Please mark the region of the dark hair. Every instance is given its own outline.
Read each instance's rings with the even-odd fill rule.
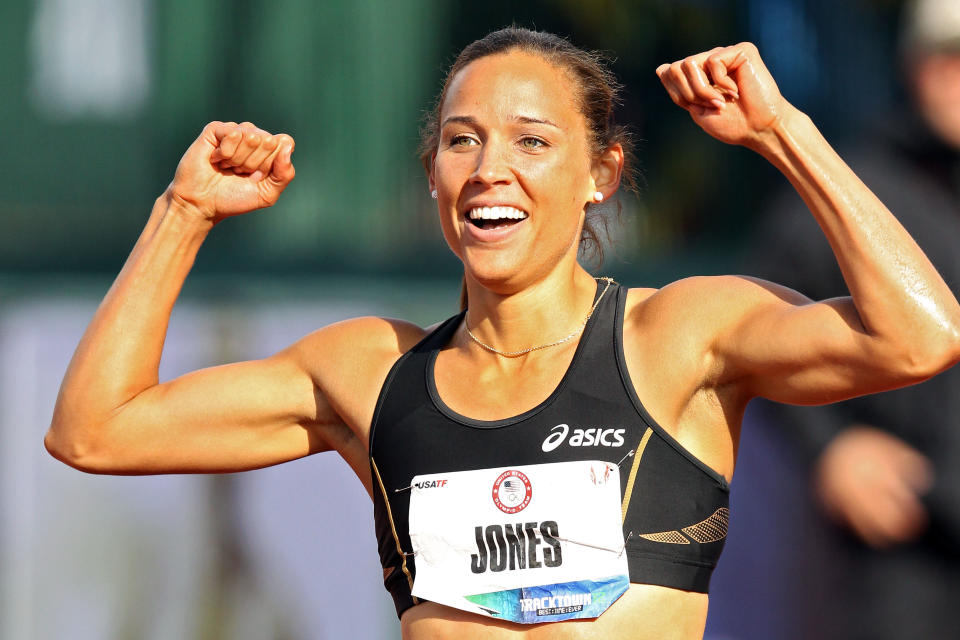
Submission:
[[[599,52],[581,50],[565,39],[550,33],[512,26],[491,33],[471,43],[461,51],[446,74],[442,89],[432,108],[425,116],[421,130],[420,159],[428,173],[440,139],[440,114],[451,81],[465,66],[478,59],[515,50],[536,54],[569,73],[577,85],[579,106],[586,122],[591,152],[598,156],[615,144],[620,144],[624,149],[625,165],[621,180],[629,190],[636,191],[636,177],[634,173],[630,134],[627,128],[614,123],[613,110],[618,103],[621,86],[607,66],[607,59]],[[605,228],[606,220],[600,215],[588,215],[585,220],[580,242],[580,250],[594,255],[602,262],[603,252],[598,225]],[[619,199],[616,203],[618,216],[623,210]]]

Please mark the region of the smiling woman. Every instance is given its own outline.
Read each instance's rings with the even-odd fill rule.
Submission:
[[[743,277],[689,278],[659,289],[625,287],[590,275],[576,260],[591,204],[614,196],[624,176],[626,137],[611,121],[616,86],[597,58],[554,36],[511,27],[468,46],[452,68],[425,133],[424,157],[446,242],[462,262],[469,305],[458,315],[427,329],[391,319],[359,318],[324,327],[268,359],[205,369],[159,384],[157,372],[171,310],[201,243],[216,223],[275,202],[294,175],[292,138],[244,124],[211,122],[187,151],[123,269],[84,334],[63,383],[46,444],[52,454],[78,469],[98,473],[220,472],[257,468],[332,449],[342,455],[371,495],[385,585],[393,598],[405,638],[646,638],[692,640],[703,635],[710,577],[727,535],[729,489],[744,408],[757,395],[791,403],[823,403],[909,384],[933,375],[960,360],[960,306],[908,234],[826,143],[810,121],[783,99],[754,46],[744,43],[697,54],[655,70],[672,100],[712,137],[757,151],[780,169],[801,194],[833,246],[853,297],[814,302],[778,285]]]
[[[584,119],[591,152],[596,155],[618,144],[626,162],[621,175],[623,181],[630,190],[636,190],[636,180],[630,161],[632,157],[630,136],[627,127],[614,123],[614,109],[617,104],[620,86],[599,53],[580,50],[567,41],[553,34],[522,29],[502,29],[472,43],[460,53],[448,72],[444,85],[432,109],[427,115],[421,131],[420,158],[429,173],[436,155],[441,135],[441,111],[451,88],[451,82],[463,68],[475,60],[513,49],[525,51],[549,61],[566,75],[561,86],[574,91],[564,97],[564,101],[572,101]],[[579,246],[584,253],[594,252],[602,258],[602,245],[596,225],[600,224],[588,211],[583,227]],[[546,144],[545,140],[532,135],[520,142],[531,150]],[[531,116],[518,115],[519,120],[535,124],[554,124]],[[602,202],[604,194],[598,190],[595,194],[595,202]],[[444,125],[458,116],[450,116],[443,119]],[[567,88],[567,79],[573,84]],[[621,210],[619,200],[616,209]]]

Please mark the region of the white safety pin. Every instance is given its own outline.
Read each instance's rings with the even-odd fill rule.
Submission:
[[[610,548],[608,547],[574,540],[562,537],[557,537],[558,540],[569,543],[606,551],[613,553],[617,553],[618,556],[622,554],[626,545],[626,541],[617,549]]]

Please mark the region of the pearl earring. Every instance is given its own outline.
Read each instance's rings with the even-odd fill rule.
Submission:
[[[599,191],[597,191],[593,194],[593,198],[594,202],[598,203],[602,202],[604,198],[604,194]]]
[[[436,189],[433,189],[430,194],[432,199],[437,199],[438,197],[438,193]]]

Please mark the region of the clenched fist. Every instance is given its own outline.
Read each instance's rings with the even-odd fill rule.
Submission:
[[[763,62],[756,47],[750,43],[742,43],[732,46],[715,48],[657,68],[656,72],[672,100],[679,106],[687,110],[695,122],[707,133],[723,142],[742,145],[756,149],[762,146],[761,138],[793,108],[781,95],[776,83]]]
[[[168,196],[183,205],[194,209],[206,219],[216,222],[224,218],[273,205],[296,174],[290,158],[295,144],[293,138],[286,134],[271,134],[248,122],[240,123],[214,121],[208,124],[187,150],[179,162],[173,181],[168,188]]]

